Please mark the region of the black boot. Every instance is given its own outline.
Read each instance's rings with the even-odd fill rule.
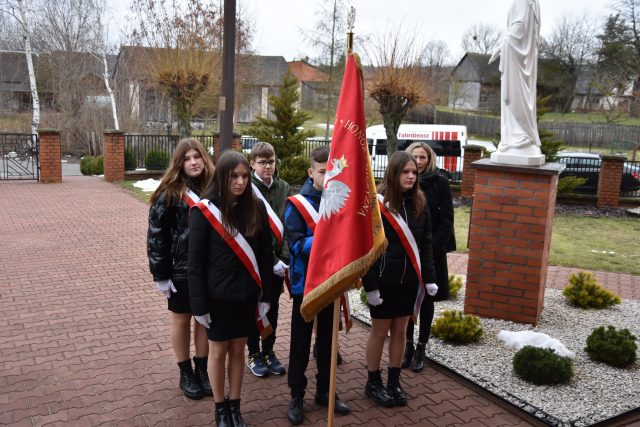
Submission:
[[[194,371],[194,375],[201,388],[204,395],[209,396],[213,396],[213,394],[208,375],[207,367],[208,357],[195,357],[195,355],[193,359],[195,367]]]
[[[413,360],[412,367],[412,371],[416,373],[421,372],[424,368],[424,364],[425,358],[426,344],[418,342]]]
[[[304,392],[300,393],[292,394],[292,398],[288,408],[287,417],[292,425],[298,425],[302,423],[304,417],[303,406]]]
[[[382,382],[380,369],[376,371],[368,371],[368,380],[365,387],[365,395],[371,399],[377,404],[384,407],[391,407],[395,406],[395,400],[388,393]]]
[[[203,396],[203,391],[195,377],[191,363],[190,359],[177,363],[180,369],[180,379],[179,386],[182,391],[187,398],[195,400],[200,400]]]
[[[229,414],[228,401],[221,402],[215,402],[215,419],[217,427],[233,427],[229,418]]]
[[[231,423],[233,427],[247,427],[241,415],[240,406],[240,399],[235,399],[233,400],[229,400],[229,416]]]
[[[404,369],[408,368],[411,364],[414,356],[415,351],[415,347],[414,346],[413,341],[407,340],[403,357],[401,364],[401,368]]]
[[[387,390],[389,394],[394,400],[396,406],[406,406],[407,402],[407,397],[404,391],[401,387],[399,379],[400,377],[400,368],[395,367],[389,367],[388,373],[388,377]]]

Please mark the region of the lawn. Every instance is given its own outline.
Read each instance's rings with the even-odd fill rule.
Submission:
[[[128,181],[124,180],[122,181],[117,181],[116,183],[133,194],[137,198],[145,203],[149,203],[149,200],[152,193],[150,192],[145,192],[138,188],[133,186],[134,181]]]
[[[554,217],[554,225],[551,244],[550,264],[570,267],[633,274],[640,274],[640,220],[636,218],[614,218],[604,217],[598,218],[574,216],[561,214]],[[467,251],[466,245],[469,223],[470,207],[460,207],[455,209],[455,228],[458,251]]]

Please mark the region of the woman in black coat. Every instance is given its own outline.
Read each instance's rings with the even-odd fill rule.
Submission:
[[[427,296],[423,302],[420,313],[418,344],[414,347],[413,339],[414,329],[412,322],[408,325],[406,335],[407,341],[402,363],[402,368],[412,367],[413,372],[421,372],[424,368],[425,353],[435,309],[434,302],[448,299],[449,295],[447,253],[455,250],[456,246],[454,230],[454,215],[451,191],[448,179],[441,175],[436,163],[437,159],[433,150],[426,144],[422,142],[416,142],[407,147],[406,152],[410,153],[416,160],[418,166],[420,186],[426,197],[430,213],[433,242],[433,252],[438,290],[435,296]]]
[[[254,331],[257,311],[264,320],[270,307],[265,301],[272,301],[274,289],[271,284],[272,266],[272,239],[264,204],[255,197],[250,184],[250,167],[246,158],[240,153],[228,151],[220,156],[213,182],[204,193],[203,198],[192,210],[190,227],[191,233],[189,242],[188,281],[191,305],[196,320],[206,327],[209,341],[209,368],[215,403],[216,422],[218,426],[245,426],[240,411],[240,399],[244,366],[244,350],[249,334]],[[228,402],[225,398],[225,376],[229,377]],[[214,220],[215,212],[219,213],[219,221]]]
[[[366,349],[366,360],[368,372],[368,381],[365,388],[365,394],[379,405],[387,407],[407,405],[407,397],[401,387],[399,382],[402,353],[405,346],[405,335],[409,316],[413,313],[421,278],[428,293],[433,294],[437,292],[433,262],[429,213],[425,198],[417,183],[418,169],[416,162],[411,155],[405,152],[396,152],[390,158],[383,180],[378,189],[383,196],[383,204],[380,208],[383,214],[383,224],[388,246],[385,251],[364,276],[362,280],[367,296],[372,322]],[[387,388],[383,386],[379,369],[384,343],[389,331],[389,363]],[[405,223],[408,228],[406,234],[396,231],[394,225],[399,226]],[[402,244],[403,238],[408,242],[414,240],[416,245]],[[416,254],[415,265],[410,256]]]
[[[190,351],[191,320],[192,316],[187,281],[187,266],[189,231],[188,224],[190,207],[184,197],[189,191],[197,198],[209,183],[214,171],[214,167],[201,143],[194,139],[190,138],[179,141],[169,166],[158,187],[152,195],[148,221],[147,250],[150,270],[159,292],[166,296],[171,317],[170,333],[172,346],[180,369],[180,378],[179,387],[188,399],[201,399],[204,394],[211,396],[212,392],[207,373],[208,344],[205,328],[194,321],[193,331],[195,350],[194,362],[195,372],[191,364]]]

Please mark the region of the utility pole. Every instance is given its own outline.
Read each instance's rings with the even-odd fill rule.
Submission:
[[[236,0],[224,0],[224,13],[223,20],[224,24],[223,41],[223,55],[222,74],[221,95],[219,105],[219,114],[218,118],[219,126],[219,138],[218,147],[221,153],[227,150],[231,149],[233,125],[234,101],[235,59],[235,42],[236,20]]]

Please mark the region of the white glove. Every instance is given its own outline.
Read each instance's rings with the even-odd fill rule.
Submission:
[[[270,303],[264,302],[259,302],[258,309],[260,319],[261,318],[263,318],[268,312],[270,308]]]
[[[369,305],[373,306],[377,306],[383,303],[383,299],[380,298],[380,292],[379,290],[375,290],[373,291],[367,292],[367,301]]]
[[[171,280],[172,279],[166,279],[168,280],[163,280],[156,282],[157,288],[159,292],[166,296],[167,300],[171,297],[171,293],[175,293],[178,291],[177,290]]]
[[[435,296],[438,290],[438,286],[434,283],[427,283],[426,286],[426,288],[428,295],[433,296]]]
[[[281,277],[284,277],[286,271],[289,267],[289,266],[285,264],[280,260],[279,259],[278,263],[273,266],[273,273]]]
[[[195,320],[200,324],[206,328],[209,329],[211,322],[210,314],[206,313],[205,315],[199,315],[194,316]]]

